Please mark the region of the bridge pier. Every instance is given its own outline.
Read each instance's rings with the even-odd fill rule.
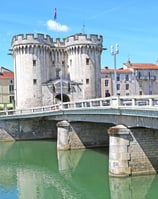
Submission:
[[[85,148],[84,144],[83,143],[77,134],[77,133],[73,128],[71,124],[67,121],[61,121],[57,123],[57,149],[60,150],[64,150],[77,149],[81,149]]]
[[[152,174],[157,172],[158,170],[158,146],[157,148],[158,139],[155,130],[143,128],[137,128],[129,129],[126,127],[122,125],[117,125],[119,126],[115,126],[108,129],[109,139],[109,175],[112,176],[120,177],[125,176],[130,176],[146,174]]]
[[[58,122],[57,125],[57,149],[60,150],[69,150],[70,148],[70,126],[69,122],[65,121],[60,121],[62,122]]]
[[[57,149],[59,150],[63,150],[82,149],[89,148],[104,147],[108,147],[109,143],[109,138],[107,133],[104,133],[108,131],[106,130],[112,125],[110,124],[99,123],[83,122],[75,122],[61,121],[57,123]]]

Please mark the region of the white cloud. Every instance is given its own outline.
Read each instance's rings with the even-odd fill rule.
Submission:
[[[57,22],[52,20],[48,20],[47,23],[46,23],[49,30],[53,30],[59,32],[67,32],[69,29],[69,27],[65,25],[59,24],[61,23],[57,23]]]

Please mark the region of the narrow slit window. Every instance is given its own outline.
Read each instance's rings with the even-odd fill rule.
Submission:
[[[33,84],[36,85],[37,83],[37,79],[33,79]]]
[[[89,84],[89,79],[86,79],[86,84]]]
[[[33,60],[33,66],[36,66],[36,60]]]
[[[88,58],[86,58],[86,65],[89,65],[90,61],[90,59]]]

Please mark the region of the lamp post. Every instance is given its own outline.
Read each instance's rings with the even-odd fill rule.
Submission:
[[[116,96],[117,92],[117,87],[116,89],[117,83],[116,83],[117,81],[116,77],[117,79],[116,66],[116,56],[119,52],[119,45],[117,44],[115,44],[115,50],[113,45],[112,47],[111,45],[111,55],[114,56],[114,74],[113,89],[113,95]]]
[[[134,77],[135,89],[135,93],[133,94],[137,95],[137,70],[135,70],[134,73]]]
[[[148,75],[148,88],[149,92],[148,90],[148,95],[151,95],[152,94],[151,85],[151,72],[149,70]]]
[[[60,76],[60,86],[61,100],[61,109],[63,106],[63,94],[62,81],[63,81],[62,78],[62,69],[61,67]]]

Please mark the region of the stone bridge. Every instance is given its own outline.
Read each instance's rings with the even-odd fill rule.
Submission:
[[[123,97],[119,96],[115,97],[111,97],[100,99],[94,99],[53,105],[51,106],[39,107],[22,110],[0,111],[0,137],[1,141],[12,140],[44,139],[52,138],[57,139],[57,146],[58,150],[65,150],[86,148],[93,147],[109,147],[109,174],[113,176],[127,176],[144,174],[157,173],[158,169],[158,96],[136,96],[132,97],[128,96]]]

